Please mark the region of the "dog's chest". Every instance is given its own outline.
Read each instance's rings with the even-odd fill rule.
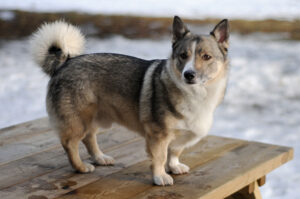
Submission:
[[[181,130],[186,130],[191,131],[200,136],[205,136],[208,132],[212,124],[213,120],[213,114],[216,108],[220,101],[223,97],[226,84],[226,81],[222,81],[217,84],[211,87],[205,89],[203,88],[200,89],[192,95],[188,95],[184,97],[181,103],[177,105],[177,109],[184,117],[184,119],[179,120],[176,124],[175,128]]]

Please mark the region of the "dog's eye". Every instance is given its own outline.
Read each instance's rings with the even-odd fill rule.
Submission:
[[[188,58],[188,56],[187,52],[184,52],[180,54],[180,58],[184,60]]]
[[[204,54],[202,57],[202,59],[206,61],[211,59],[211,56],[207,54]]]

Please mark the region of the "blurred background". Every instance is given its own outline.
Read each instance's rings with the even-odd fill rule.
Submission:
[[[261,188],[264,199],[298,199],[300,194],[300,143],[300,13],[300,1],[296,0],[229,0],[225,1],[209,0],[187,0],[183,1],[165,0],[117,0],[113,1],[95,0],[87,0],[83,1],[75,0],[0,0],[0,128],[46,116],[45,103],[46,89],[49,78],[33,63],[28,42],[29,35],[42,23],[62,19],[79,26],[87,38],[86,53],[99,52],[110,52],[126,54],[146,59],[167,58],[171,51],[171,27],[173,15],[180,15],[193,32],[208,34],[219,20],[226,18],[230,19],[231,31],[229,54],[230,58],[230,75],[228,87],[224,102],[217,110],[213,127],[210,133],[222,136],[239,138],[295,147],[295,159],[291,162],[271,173],[267,178],[267,183]]]

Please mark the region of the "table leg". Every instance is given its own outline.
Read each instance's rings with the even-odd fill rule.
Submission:
[[[255,181],[248,186],[244,188],[230,196],[225,198],[226,199],[262,199],[261,192],[260,194],[259,186],[257,181]]]

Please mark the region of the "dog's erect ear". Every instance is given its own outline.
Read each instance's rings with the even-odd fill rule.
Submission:
[[[182,21],[178,16],[175,16],[173,22],[173,38],[172,42],[174,43],[179,40],[183,38],[188,34],[190,34],[190,32],[183,22]]]
[[[229,31],[229,24],[227,19],[224,19],[216,25],[214,29],[210,34],[211,35],[216,39],[218,43],[222,45],[226,48],[228,47]]]

